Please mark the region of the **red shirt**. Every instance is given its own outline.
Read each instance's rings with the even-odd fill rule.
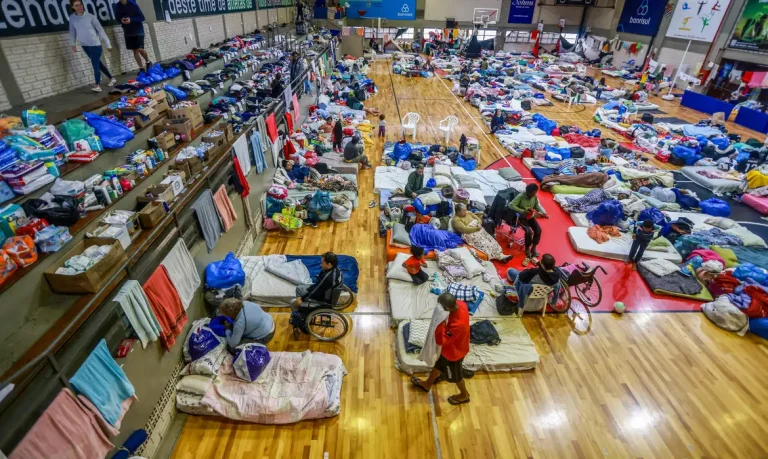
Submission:
[[[403,264],[409,274],[413,274],[414,275],[418,273],[421,269],[423,261],[415,256],[410,256]]]
[[[448,318],[447,325],[444,321],[438,325],[435,332],[436,343],[442,347],[441,354],[450,361],[455,362],[465,357],[469,351],[470,339],[470,328],[468,307],[465,302],[457,300],[458,309],[450,313]]]

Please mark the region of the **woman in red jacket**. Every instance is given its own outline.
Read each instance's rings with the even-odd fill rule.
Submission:
[[[441,346],[441,355],[435,364],[427,380],[423,381],[415,377],[411,378],[411,382],[419,389],[428,392],[439,377],[443,374],[447,381],[456,384],[460,392],[448,398],[448,402],[452,405],[458,405],[470,402],[470,397],[463,379],[462,365],[464,357],[469,353],[470,337],[469,311],[465,302],[459,301],[450,293],[443,293],[438,298],[438,302],[449,314],[447,322],[440,323],[435,330],[435,337],[437,345]]]

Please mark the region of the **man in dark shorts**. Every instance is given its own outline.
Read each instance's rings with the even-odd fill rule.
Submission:
[[[469,353],[470,335],[469,313],[466,303],[459,301],[450,293],[443,293],[438,298],[438,302],[443,309],[449,312],[448,320],[439,324],[434,332],[437,345],[441,347],[441,354],[434,366],[427,380],[423,381],[415,377],[411,378],[412,384],[421,390],[428,392],[441,375],[449,382],[456,384],[460,392],[448,398],[448,402],[452,405],[458,405],[470,402],[470,397],[463,379],[462,365],[464,357]]]
[[[121,23],[125,38],[126,49],[133,51],[133,55],[141,71],[146,71],[151,64],[144,48],[144,39],[145,37],[143,25],[145,18],[141,10],[134,0],[119,0],[114,6],[115,17],[117,21]]]

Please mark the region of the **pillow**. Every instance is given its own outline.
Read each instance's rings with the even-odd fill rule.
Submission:
[[[204,396],[215,379],[209,376],[197,375],[188,375],[180,379],[176,386],[177,391],[185,392]]]
[[[675,265],[675,264],[668,260],[662,259],[653,259],[649,260],[642,261],[638,264],[657,276],[662,277],[667,276],[671,274],[680,270],[679,266]]]
[[[433,177],[436,182],[435,188],[441,188],[445,187],[450,186],[453,184],[450,178],[443,175],[437,175]]]
[[[448,250],[449,255],[460,259],[470,279],[471,278],[480,275],[485,271],[481,263],[477,261],[469,250],[465,247],[461,247]]]
[[[403,253],[398,253],[396,256],[394,261],[389,264],[387,271],[386,278],[392,280],[399,280],[408,282],[412,282],[413,280],[407,270],[401,265],[412,255]]]
[[[454,177],[464,176],[468,176],[469,175],[467,171],[460,167],[451,167],[451,172]]]
[[[740,226],[725,230],[726,234],[727,233],[737,237],[742,240],[745,246],[749,247],[751,246],[764,248],[768,248],[768,246],[763,239],[746,228]]]
[[[742,226],[733,220],[729,218],[721,217],[711,217],[706,219],[704,223],[714,226],[723,230],[726,230]]]
[[[423,348],[425,344],[426,339],[429,328],[430,322],[429,320],[412,320],[410,323],[410,332],[409,336],[408,343],[418,347]]]
[[[395,247],[404,248],[411,248],[411,243],[408,231],[404,225],[400,223],[395,223],[391,231],[390,245]]]
[[[522,179],[521,174],[517,170],[512,167],[505,167],[507,168],[502,168],[498,171],[500,176],[504,179],[508,181],[517,181]]]
[[[451,177],[451,167],[447,165],[439,164],[435,164],[433,167],[433,176],[437,177],[438,176],[442,176]]]
[[[214,376],[218,374],[219,369],[227,356],[229,356],[225,345],[221,344],[220,346],[206,354],[202,357],[188,364],[182,371],[183,374],[194,375],[209,375]]]
[[[723,247],[713,245],[709,248],[716,253],[724,260],[725,264],[725,268],[730,268],[738,266],[738,259],[735,253],[730,249]]]
[[[669,247],[672,245],[670,241],[664,237],[659,237],[653,240],[648,244],[647,249],[649,250],[656,251],[667,252]]]
[[[420,201],[425,205],[423,206],[428,206],[438,204],[441,202],[441,197],[435,192],[433,191],[428,193],[423,194],[418,197]]]

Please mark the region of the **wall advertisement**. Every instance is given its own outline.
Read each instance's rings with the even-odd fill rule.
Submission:
[[[534,11],[536,4],[536,0],[512,0],[508,19],[508,23],[513,24],[531,24],[533,19]]]
[[[351,19],[374,19],[378,18],[396,20],[416,20],[416,0],[385,0],[378,4],[361,1],[349,1],[350,6],[347,9],[347,17]],[[365,11],[365,15],[360,15],[360,11]]]
[[[617,32],[649,36],[655,35],[659,28],[661,20],[663,16],[667,0],[626,0],[617,27]]]
[[[768,52],[768,0],[748,0],[745,6],[741,16],[735,26],[731,40],[728,44],[728,47],[735,49],[764,52]]]
[[[696,41],[714,42],[716,36],[731,0],[679,0],[676,6],[667,31],[666,36],[670,37]]]

